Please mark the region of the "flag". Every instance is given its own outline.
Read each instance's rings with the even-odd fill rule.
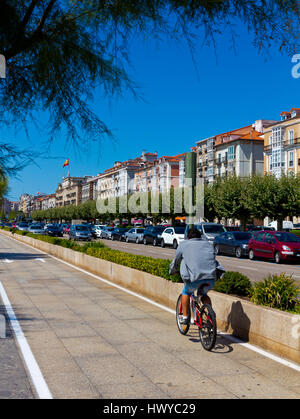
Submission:
[[[69,165],[69,159],[68,159],[64,162],[63,167],[64,169],[64,167]]]

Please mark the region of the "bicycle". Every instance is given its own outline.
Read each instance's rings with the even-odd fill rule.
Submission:
[[[177,301],[176,308],[176,320],[178,329],[181,334],[186,335],[188,332],[191,324],[193,324],[198,327],[200,340],[204,349],[210,352],[214,347],[216,342],[217,332],[216,316],[214,311],[209,304],[203,304],[201,301],[201,296],[194,294],[190,296],[190,302],[188,315],[187,324],[182,324],[180,320],[181,320],[182,316],[182,311],[181,294],[180,294]],[[191,323],[191,311],[193,314],[193,322]]]

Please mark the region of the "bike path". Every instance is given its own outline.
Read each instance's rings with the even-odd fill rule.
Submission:
[[[218,336],[216,348],[211,352],[204,351],[199,341],[197,330],[193,326],[186,337],[178,333],[174,315],[162,309],[123,291],[9,238],[0,236],[0,279],[24,334],[53,398],[114,398],[123,399],[146,398],[227,398],[300,398],[300,373],[237,344],[233,344],[223,336]],[[12,385],[18,382],[18,377],[3,377]],[[4,374],[0,369],[0,383]]]

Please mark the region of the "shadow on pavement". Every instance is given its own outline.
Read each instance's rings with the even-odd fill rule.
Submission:
[[[41,254],[21,253],[4,253],[0,252],[0,261],[7,259],[10,260],[30,260],[39,259],[43,258],[44,259],[48,258],[48,255]]]

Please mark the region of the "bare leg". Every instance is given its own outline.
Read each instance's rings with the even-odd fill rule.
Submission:
[[[189,309],[189,298],[191,298],[187,295],[182,295],[181,297],[182,309],[182,313],[184,317],[188,317]]]

